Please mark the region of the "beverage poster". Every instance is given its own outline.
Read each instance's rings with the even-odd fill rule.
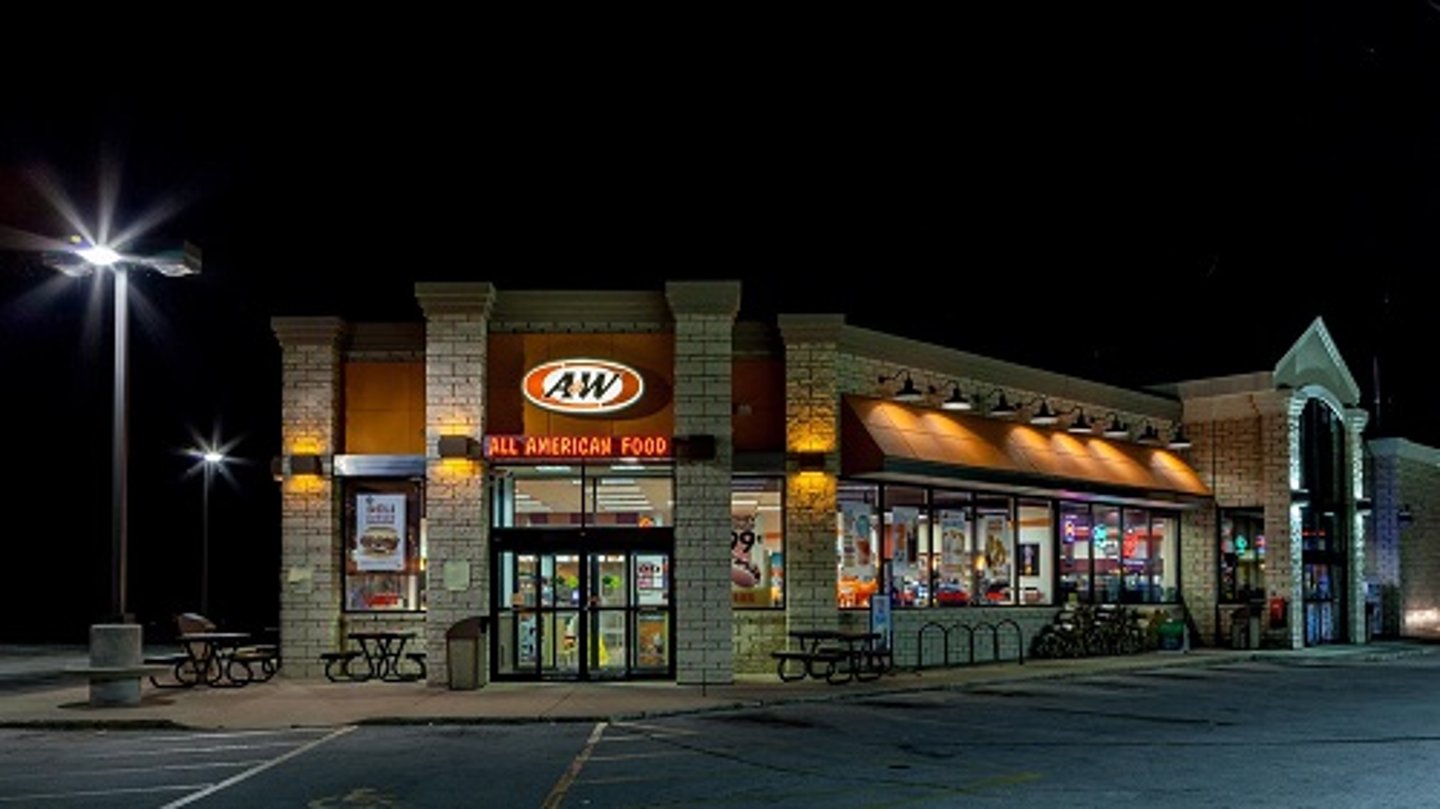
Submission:
[[[948,567],[961,566],[965,564],[966,520],[963,512],[955,511],[942,511],[940,516],[941,530],[941,550],[943,564]]]
[[[359,494],[356,501],[356,515],[355,546],[352,552],[358,571],[405,571],[405,515],[406,497],[402,494]]]
[[[667,646],[668,630],[667,616],[663,613],[652,613],[642,612],[636,615],[637,667],[644,668],[664,668],[668,666]]]
[[[892,509],[894,548],[893,561],[897,567],[906,567],[917,558],[919,508],[897,506]]]
[[[871,528],[872,522],[871,505],[861,502],[843,502],[842,506],[844,530],[842,532],[842,563],[844,567],[858,569],[862,572],[869,572],[873,574],[873,556]]]

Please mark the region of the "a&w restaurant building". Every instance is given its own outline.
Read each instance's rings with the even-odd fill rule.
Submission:
[[[480,680],[663,678],[685,683],[725,683],[739,673],[775,671],[770,652],[786,648],[789,630],[864,627],[877,598],[888,601],[896,664],[923,662],[926,623],[1018,626],[1001,644],[1028,644],[1066,603],[1123,604],[1185,618],[1194,644],[1230,643],[1238,617],[1263,612],[1261,643],[1278,647],[1365,641],[1365,533],[1359,392],[1322,322],[1315,321],[1273,368],[1145,391],[1118,388],[848,325],[842,315],[781,315],[775,323],[735,322],[742,289],[734,282],[672,282],[662,291],[580,293],[500,290],[483,283],[418,284],[423,322],[374,324],[319,317],[274,319],[283,355],[281,642],[286,676],[321,677],[322,654],[354,646],[351,633],[378,630],[414,633],[406,651],[425,653],[430,683],[447,682],[447,629],[479,619]]]

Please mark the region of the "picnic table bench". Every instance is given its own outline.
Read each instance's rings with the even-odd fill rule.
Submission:
[[[890,649],[876,646],[882,635],[875,632],[851,632],[832,630],[798,630],[788,633],[801,648],[774,651],[770,654],[777,660],[777,674],[784,683],[807,678],[824,679],[832,685],[853,681],[872,681],[894,668]],[[800,673],[788,674],[786,666],[791,663],[800,663],[802,667]]]

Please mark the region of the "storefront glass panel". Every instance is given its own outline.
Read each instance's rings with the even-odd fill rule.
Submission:
[[[888,560],[891,580],[892,603],[904,607],[929,607],[932,585],[930,578],[929,518],[925,489],[902,486],[885,486],[883,494],[884,501],[882,559]]]
[[[1097,603],[1119,603],[1121,599],[1122,576],[1121,559],[1122,538],[1121,509],[1117,507],[1097,505],[1093,507],[1094,523],[1092,529],[1093,572],[1094,586],[1093,596]]]
[[[971,497],[969,493],[938,490],[934,492],[934,520],[938,525],[939,549],[932,548],[932,565],[935,570],[935,590],[934,603],[938,606],[963,606],[969,604],[975,591],[974,572],[974,532]]]
[[[776,608],[784,606],[784,549],[783,478],[741,477],[732,479],[731,492],[731,603],[734,608]]]
[[[977,494],[975,502],[977,555],[975,560],[976,576],[976,603],[991,605],[1014,604],[1015,546],[1012,499],[1005,497]]]
[[[879,539],[878,486],[841,481],[837,488],[838,505],[836,546],[838,559],[837,602],[841,608],[869,607],[871,595],[878,591],[880,558]]]
[[[1071,598],[1080,603],[1089,603],[1093,601],[1091,589],[1092,563],[1091,544],[1092,530],[1090,505],[1065,502],[1060,505],[1060,541],[1059,574],[1060,600],[1068,603]]]
[[[1016,571],[1019,584],[1020,604],[1048,604],[1053,602],[1052,583],[1053,579],[1054,537],[1055,530],[1051,504],[1047,501],[1021,500],[1018,507],[1019,542],[1017,546]]]

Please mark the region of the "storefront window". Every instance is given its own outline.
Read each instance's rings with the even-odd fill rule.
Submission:
[[[914,607],[929,606],[931,589],[930,550],[930,524],[925,489],[901,486],[886,486],[884,490],[884,526],[883,559],[889,560],[890,566],[892,600],[897,606]]]
[[[342,488],[345,509],[344,606],[346,611],[416,611],[425,609],[425,540],[421,515],[421,483],[408,480],[369,480],[349,479]]]
[[[1052,575],[1051,561],[1054,557],[1054,525],[1050,503],[1045,501],[1029,501],[1021,500],[1018,507],[1019,540],[1017,545],[1016,570],[1019,584],[1021,604],[1052,604]]]
[[[1263,597],[1266,545],[1262,512],[1257,510],[1226,510],[1221,512],[1219,545],[1220,581],[1220,603],[1244,603],[1254,598]]]
[[[634,464],[613,464],[600,468],[587,467],[587,508],[586,525],[593,527],[607,527],[611,526],[648,528],[673,525],[673,480],[669,466]]]
[[[784,551],[783,478],[757,478],[732,478],[731,509],[732,517],[731,558],[732,606],[736,608],[776,608],[784,606]]]
[[[971,497],[968,492],[934,491],[935,521],[938,525],[939,547],[932,549],[932,566],[935,570],[934,603],[938,606],[961,606],[969,604],[975,591],[974,572],[974,529]]]
[[[513,465],[495,469],[490,481],[492,524],[499,528],[545,528],[616,527],[633,528],[668,527],[673,525],[673,478],[669,465],[608,463],[582,465],[576,464]]]
[[[1084,504],[1062,503],[1060,507],[1060,529],[1059,583],[1061,600],[1067,603],[1072,600],[1081,603],[1092,602],[1091,587],[1091,520],[1090,507]]]
[[[1121,529],[1121,508],[1109,506],[1094,506],[1093,510],[1092,543],[1092,566],[1094,586],[1094,599],[1099,603],[1119,603],[1121,599],[1122,572],[1121,563],[1122,534]]]
[[[1126,593],[1130,600],[1140,603],[1165,603],[1177,601],[1178,588],[1178,520],[1174,517],[1151,511],[1148,536],[1139,536],[1133,549],[1125,548],[1127,567]],[[1130,577],[1132,573],[1136,576],[1133,582]]]
[[[1010,498],[978,494],[975,501],[977,554],[974,560],[976,575],[975,603],[995,605],[1015,603],[1014,590],[1015,554],[1012,514],[1013,503]]]
[[[841,481],[836,489],[839,511],[837,515],[837,553],[838,557],[837,602],[841,608],[869,607],[871,595],[877,592],[879,581],[879,555],[878,486],[858,484]]]

